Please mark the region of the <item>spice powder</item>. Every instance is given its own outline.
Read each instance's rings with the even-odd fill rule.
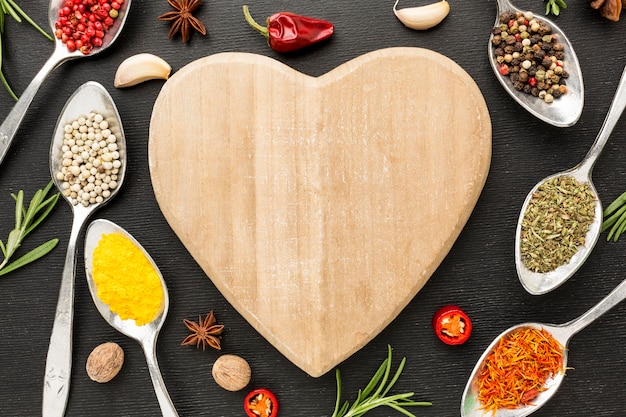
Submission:
[[[103,235],[93,253],[93,280],[96,285],[98,298],[104,303],[123,320],[132,319],[140,326],[151,322],[163,308],[164,292],[158,273],[150,261],[140,249],[127,237],[118,233],[103,234]]]
[[[585,245],[585,238],[590,226],[594,221],[596,196],[587,183],[581,183],[571,176],[559,176],[543,182],[533,194],[522,219],[520,239],[520,250],[523,262],[528,269],[534,272],[543,273],[549,272],[569,262],[580,247]]]

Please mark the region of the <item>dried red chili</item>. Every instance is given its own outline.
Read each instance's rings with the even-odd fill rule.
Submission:
[[[468,315],[456,305],[449,305],[443,307],[436,312],[433,318],[432,324],[435,332],[440,340],[449,345],[459,345],[465,343],[470,337],[472,329],[472,323]]]
[[[278,402],[274,394],[270,390],[261,388],[263,389],[256,389],[250,392],[244,399],[244,409],[248,417],[275,417],[278,413]]]
[[[246,21],[256,30],[262,34],[267,38],[269,46],[277,52],[283,53],[295,51],[327,39],[334,33],[334,26],[331,22],[288,12],[281,12],[271,15],[267,20],[266,27],[261,26],[251,17],[247,5],[243,5],[243,10]]]

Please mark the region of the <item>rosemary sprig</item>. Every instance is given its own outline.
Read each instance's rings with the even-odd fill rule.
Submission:
[[[387,383],[391,372],[392,354],[392,348],[388,345],[388,355],[365,388],[357,393],[357,397],[351,407],[348,401],[341,405],[341,378],[339,369],[336,370],[337,392],[336,404],[332,417],[359,417],[380,406],[387,406],[409,417],[417,417],[403,407],[418,406],[431,406],[432,402],[417,402],[410,399],[414,394],[413,392],[386,396],[400,376],[407,358],[403,358],[399,366],[391,380]]]
[[[603,232],[610,229],[610,230],[607,236],[607,241],[612,240],[617,241],[626,228],[626,192],[625,192],[614,200],[604,211],[603,215],[604,219],[601,231]]]
[[[16,100],[19,99],[10,86],[4,74],[1,69],[2,67],[2,36],[4,33],[5,14],[10,16],[19,23],[21,23],[22,19],[26,21],[44,36],[51,41],[55,39],[39,26],[16,4],[14,0],[0,0],[0,80],[12,97]]]
[[[563,0],[543,0],[546,1],[546,15],[552,14],[556,16],[560,14],[561,10],[563,10],[567,8],[567,3]]]
[[[0,240],[0,246],[4,259],[0,264],[0,276],[5,274],[34,261],[40,258],[51,251],[58,244],[58,239],[53,239],[35,248],[11,263],[9,261],[11,257],[21,245],[25,237],[45,219],[55,206],[60,194],[58,193],[48,197],[48,195],[54,183],[51,180],[48,185],[42,190],[37,190],[27,208],[24,203],[24,193],[21,189],[17,195],[11,194],[15,202],[15,228],[9,233],[6,245]]]

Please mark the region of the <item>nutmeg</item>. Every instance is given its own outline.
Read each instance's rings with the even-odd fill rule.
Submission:
[[[108,342],[100,345],[93,349],[87,360],[86,369],[88,376],[94,381],[101,383],[106,383],[115,377],[122,367],[124,360],[124,353],[121,347],[117,344],[113,342]]]
[[[251,369],[246,360],[238,356],[230,354],[226,354],[219,357],[215,362],[212,369],[212,375],[217,384],[226,390],[231,391],[238,391],[247,386],[251,378]]]

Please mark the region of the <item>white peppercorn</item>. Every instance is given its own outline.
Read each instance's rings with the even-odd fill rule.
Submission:
[[[61,149],[62,155],[61,167],[55,174],[55,178],[62,182],[63,195],[68,196],[74,205],[80,204],[84,206],[102,202],[112,194],[109,190],[117,187],[117,174],[122,164],[120,157],[118,140],[109,123],[100,113],[92,112],[87,116],[82,116],[64,125],[64,141]],[[116,179],[111,179],[114,174]]]

